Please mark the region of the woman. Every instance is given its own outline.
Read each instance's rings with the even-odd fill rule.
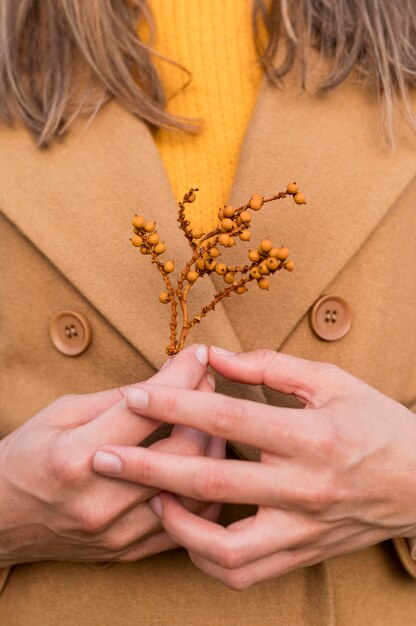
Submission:
[[[174,227],[175,201],[153,139],[144,121],[159,126],[186,124],[164,110],[160,89],[145,46],[136,44],[136,4],[66,2],[33,2],[2,2],[2,117],[24,123],[1,127],[1,180],[3,285],[2,313],[4,380],[1,426],[1,548],[4,584],[0,598],[0,619],[4,624],[163,624],[167,623],[311,624],[404,624],[415,612],[414,565],[405,538],[416,534],[412,495],[414,439],[412,405],[416,397],[414,311],[416,305],[413,190],[416,160],[409,133],[396,126],[396,152],[387,149],[376,136],[379,106],[370,88],[356,84],[366,71],[378,83],[388,113],[396,89],[406,107],[414,74],[414,10],[407,1],[397,13],[381,0],[370,14],[370,3],[336,3],[334,11],[319,3],[306,3],[295,20],[295,7],[283,2],[281,31],[277,2],[265,22],[270,41],[262,60],[270,73],[278,35],[289,51],[279,70],[287,73],[284,92],[263,84],[244,141],[230,202],[241,203],[254,191],[266,194],[297,177],[310,198],[306,208],[264,209],[256,216],[257,237],[267,235],[290,245],[298,272],[277,277],[270,295],[251,290],[234,304],[231,300],[204,321],[194,338],[198,342],[162,369],[166,319],[163,307],[154,307],[160,288],[158,278],[126,243],[126,228],[138,208],[169,232],[168,251],[180,267],[188,255]],[[314,39],[334,62],[332,76],[324,65],[311,78],[319,83],[323,74],[336,89],[318,98],[300,92],[301,71],[291,56],[307,22]],[[249,31],[249,20],[232,13],[221,41],[223,51]],[[206,374],[207,361],[226,378],[221,389],[238,398],[234,402],[211,393],[212,381]],[[266,352],[233,356],[205,350],[207,342],[237,352],[276,348],[293,357]],[[194,501],[225,501],[223,524],[250,517],[225,531],[214,524],[219,508]],[[76,113],[96,110],[112,94],[118,101],[103,107],[87,129]],[[149,500],[163,488],[192,498],[184,504],[198,515],[188,514],[171,495]],[[214,46],[205,29],[185,28],[206,51]],[[221,457],[224,435],[243,461],[199,457]],[[226,82],[226,103],[248,86],[244,74],[238,89]],[[214,287],[208,281],[200,287],[197,305],[206,302]],[[176,184],[180,179],[164,149],[159,135],[158,146]],[[175,2],[178,29],[192,8]],[[152,383],[127,392],[117,388],[153,377]],[[178,423],[170,437],[156,428],[164,421]],[[219,103],[212,113],[220,127],[233,126],[221,116]],[[293,413],[296,403],[285,395],[295,395],[307,409]],[[158,25],[169,24],[154,3]],[[261,463],[247,467],[245,459],[257,458],[261,449]],[[253,510],[234,502],[260,506],[253,522]],[[151,452],[135,449],[146,438]],[[185,550],[169,550],[178,543],[188,549],[196,568]],[[197,416],[187,411],[190,402],[199,407]],[[388,537],[398,537],[395,553]],[[238,104],[247,112],[252,99]],[[230,590],[248,588],[241,596]]]

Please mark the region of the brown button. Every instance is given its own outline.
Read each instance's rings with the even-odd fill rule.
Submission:
[[[63,354],[69,356],[75,356],[84,352],[90,344],[92,336],[91,326],[86,317],[78,312],[70,311],[62,311],[53,318],[50,325],[50,335],[53,343],[58,350]]]
[[[352,321],[352,311],[347,301],[338,296],[326,295],[317,300],[310,312],[310,325],[315,334],[322,339],[329,341],[334,341],[340,339],[346,335],[350,329]]]

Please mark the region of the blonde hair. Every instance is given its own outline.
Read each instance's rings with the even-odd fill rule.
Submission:
[[[114,98],[154,128],[175,128],[193,132],[198,128],[193,120],[171,115],[166,112],[163,86],[153,63],[152,37],[155,28],[145,0],[0,0],[0,118],[9,123],[19,120],[34,134],[39,145],[44,146],[64,133],[79,115],[93,116],[109,99]],[[314,46],[330,63],[321,89],[332,89],[346,78],[353,67],[357,67],[369,83],[374,86],[384,105],[387,132],[391,137],[394,102],[398,100],[402,103],[408,120],[414,128],[414,117],[410,106],[408,90],[416,81],[416,4],[413,0],[261,0],[253,0],[253,30],[260,62],[269,81],[277,85],[299,57],[302,62],[304,84],[309,71],[305,50]],[[140,19],[147,25],[150,38],[145,43],[137,32]],[[284,49],[283,59],[277,66],[275,60],[280,45]]]
[[[292,67],[296,59],[300,60],[302,71],[302,83],[305,87],[311,67],[308,62],[308,50],[314,48],[325,61],[326,73],[319,90],[333,89],[347,78],[353,68],[357,69],[362,83],[374,88],[382,106],[385,129],[389,140],[393,140],[393,115],[395,104],[399,102],[408,124],[415,130],[415,115],[409,99],[409,88],[416,86],[416,2],[412,0],[269,0],[253,0],[253,25],[259,58],[268,79],[272,84],[278,84]],[[277,66],[274,62],[280,46],[284,49],[283,58]],[[266,29],[266,38],[260,36],[262,27]]]

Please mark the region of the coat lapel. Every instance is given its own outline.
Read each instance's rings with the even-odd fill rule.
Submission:
[[[416,173],[416,146],[401,140],[394,151],[387,146],[379,123],[380,115],[375,98],[351,82],[343,84],[333,92],[319,98],[302,94],[298,86],[299,82],[294,78],[286,81],[283,92],[264,85],[243,143],[240,162],[230,199],[231,204],[241,205],[253,192],[271,195],[285,188],[287,182],[296,180],[307,197],[307,205],[296,206],[290,198],[266,206],[254,216],[251,247],[256,247],[259,240],[267,236],[279,244],[288,245],[297,268],[292,274],[282,272],[273,278],[270,293],[262,292],[253,286],[236,304],[230,299],[223,304],[245,350],[266,347],[278,349],[318,297],[322,295],[336,276],[361,247],[406,188]],[[233,249],[234,259],[241,258],[240,245]],[[386,263],[390,262],[389,253],[386,249]]]
[[[283,92],[264,85],[246,134],[230,200],[231,204],[242,204],[254,191],[267,195],[283,189],[288,181],[296,179],[307,196],[308,204],[299,208],[289,199],[263,208],[254,218],[254,242],[267,236],[290,247],[297,271],[276,276],[269,294],[261,292],[253,286],[245,296],[228,299],[198,327],[193,339],[234,349],[279,348],[313,303],[365,242],[416,174],[416,151],[404,142],[392,153],[383,143],[377,124],[377,104],[354,84],[345,84],[321,99],[299,93],[296,81],[287,81]],[[146,127],[115,103],[108,105],[86,129],[81,123],[63,142],[40,152],[24,130],[1,129],[0,138],[0,205],[5,214],[90,302],[156,368],[162,364],[167,341],[168,311],[157,300],[163,284],[155,269],[129,244],[131,215],[138,211],[157,220],[159,233],[166,234],[169,255],[182,267],[188,257],[188,247],[174,224],[177,205],[152,138]],[[216,285],[206,277],[195,290],[195,310],[210,300]],[[241,244],[227,253],[240,261],[246,252]],[[265,401],[260,389],[251,397]],[[214,277],[217,287],[224,285]]]
[[[26,131],[3,128],[0,135],[0,207],[6,215],[113,326],[156,367],[160,367],[166,357],[164,351],[169,335],[169,311],[158,300],[158,295],[165,287],[156,269],[130,243],[132,217],[136,211],[157,222],[160,234],[164,237],[168,248],[167,258],[174,258],[180,269],[189,258],[190,249],[175,224],[177,205],[150,133],[144,125],[113,102],[101,112],[88,128],[80,123],[62,143],[40,152]],[[234,350],[241,350],[241,345],[221,305],[214,316],[208,316],[194,334],[193,340],[224,345]],[[215,287],[207,276],[195,290],[193,301],[196,311],[211,300]]]

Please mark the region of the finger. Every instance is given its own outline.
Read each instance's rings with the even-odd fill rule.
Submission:
[[[153,449],[162,450],[171,454],[194,455],[200,456],[205,454],[211,439],[209,435],[201,431],[182,426],[175,426],[170,437],[157,441],[150,447]],[[109,493],[114,493],[114,499],[117,503],[119,507],[119,512],[117,518],[133,508],[138,504],[146,501],[159,490],[156,488],[138,485],[136,486],[131,483],[122,483],[110,479],[102,485],[96,485],[94,494],[97,496],[96,488],[104,490],[103,496],[111,501],[111,497],[107,497]],[[199,388],[212,390],[211,383],[204,376],[198,387]],[[219,449],[221,444],[217,443],[215,449]]]
[[[125,480],[154,487],[200,500],[271,506],[306,506],[313,497],[313,493],[306,495],[304,470],[292,465],[278,466],[262,463],[173,455],[142,448],[107,446],[96,453],[94,460],[95,470],[106,475],[116,476]],[[117,471],[109,472],[102,460],[101,454],[114,457],[118,463]]]
[[[146,538],[137,541],[135,545],[130,546],[128,550],[117,556],[117,560],[121,562],[128,562],[135,561],[178,547],[178,544],[164,531],[153,534]],[[201,517],[212,520],[217,520],[222,505],[215,503],[206,509],[201,513]]]
[[[175,542],[166,532],[162,531],[144,539],[138,541],[136,545],[131,546],[128,550],[119,555],[116,560],[120,562],[128,562],[137,561],[141,559],[173,549],[178,547]]]
[[[187,441],[196,445],[190,447],[190,449],[186,448],[185,454],[187,453],[191,455],[202,455],[205,453],[211,439],[209,435],[203,431],[179,425],[175,425],[172,431],[170,439],[171,439],[175,442]],[[201,380],[196,391],[215,392],[215,379],[211,374],[207,373]],[[168,449],[163,450],[168,452]]]
[[[205,453],[207,457],[212,458],[225,458],[226,452],[226,440],[219,437],[211,437],[206,449]]]
[[[209,362],[212,368],[228,379],[253,385],[264,384],[270,388],[286,394],[292,394],[309,407],[321,407],[339,388],[341,383],[338,368],[332,365],[308,360],[270,350],[260,350],[248,353],[228,354],[216,347],[212,347],[209,352]]]
[[[202,431],[182,426],[175,426],[170,437],[155,442],[150,448],[174,454],[201,456],[207,453],[207,447],[210,447],[209,455],[211,452],[211,437]],[[158,489],[126,483],[122,487],[122,483],[109,479],[101,486],[96,486],[96,489],[101,487],[104,492],[103,496],[108,498],[108,493],[114,493],[114,498],[117,502],[119,506],[119,513],[117,517],[125,513],[141,502],[145,502],[158,491]],[[224,444],[217,441],[213,446],[213,454],[219,457],[220,451]],[[208,388],[212,390],[211,385],[204,376],[198,388]]]
[[[171,454],[175,454],[193,456],[204,456],[208,444],[210,439],[209,435],[201,431],[183,426],[175,426],[171,433],[170,437],[158,441],[151,445],[148,449],[160,451]]]
[[[138,541],[142,541],[149,536],[159,532],[163,530],[161,524],[160,520],[146,501],[134,506],[127,510],[120,512],[118,516],[113,518],[111,524],[104,530],[95,536],[95,543],[106,549],[115,553],[129,549],[132,545],[136,545]]]
[[[231,589],[241,591],[249,588],[258,583],[276,578],[297,569],[311,565],[320,561],[319,552],[312,550],[303,550],[299,551],[285,551],[270,555],[237,568],[226,568],[190,551],[189,555],[195,566],[208,575],[222,583]]]
[[[175,358],[169,357],[159,372],[149,379],[153,384],[163,384],[186,388],[196,388],[206,371],[206,365],[208,358],[208,349],[202,345],[192,345],[180,352]],[[60,425],[80,426],[94,419],[121,401],[124,397],[126,390],[135,385],[128,385],[123,387],[110,389],[95,393],[75,395],[71,397],[60,398],[55,402],[60,402],[62,407],[58,419]],[[51,422],[50,412],[45,412],[45,421]],[[58,421],[54,412],[52,418],[53,422]],[[210,373],[208,378],[211,382],[215,380]]]
[[[93,495],[96,501],[100,501],[100,497],[108,501],[117,503],[117,513],[114,517],[115,520],[139,504],[145,502],[159,491],[159,488],[113,480],[119,476],[113,476],[102,483],[95,484]],[[174,455],[202,456],[206,454],[206,450],[210,443],[210,437],[206,433],[185,427],[180,426],[174,428],[170,437],[157,441],[149,448],[153,450],[159,450]],[[104,462],[109,461],[104,456]],[[133,450],[137,449],[133,446]]]
[[[206,346],[202,344],[194,344],[180,352],[172,358],[167,366],[163,368],[147,381],[152,384],[172,386],[180,388],[186,388],[195,389],[200,383],[206,371],[208,360],[208,350]],[[129,385],[119,389],[124,396],[125,391],[132,387]]]
[[[143,418],[139,420],[126,406],[125,401],[121,400],[109,408],[93,420],[83,425],[79,430],[79,444],[83,449],[92,447],[95,449],[104,443],[125,444],[137,445],[153,432],[156,428],[160,426],[160,422]],[[151,378],[152,385],[163,384],[181,388],[194,388],[198,386],[202,379],[206,374],[206,366],[208,355],[206,346],[196,344],[177,354],[170,365]],[[114,397],[114,389],[109,392],[101,392]],[[125,393],[131,386],[120,389],[121,393]]]
[[[285,550],[273,553],[268,556],[234,568],[228,568],[218,564],[195,552],[189,551],[190,558],[196,566],[207,574],[215,578],[231,588],[237,590],[244,590],[258,583],[278,577],[296,569],[307,567],[325,560],[358,551],[383,540],[380,536],[374,534],[374,529],[367,529],[351,535],[344,536],[342,540],[325,545],[310,542],[299,549]]]
[[[198,456],[204,455],[211,438],[210,435],[203,431],[179,425],[175,425],[170,436],[170,445],[163,446],[163,451],[168,452],[171,444],[177,447],[179,443],[178,453],[180,453]],[[215,380],[210,374],[206,374],[201,380],[197,388],[198,391],[202,391],[211,392],[215,390]]]
[[[275,407],[246,400],[231,398],[225,395],[183,390],[173,390],[168,387],[157,387],[146,385],[139,388],[129,390],[126,394],[126,403],[131,410],[163,422],[180,424],[206,431],[212,435],[246,444],[284,456],[296,453],[311,445],[320,432],[319,427],[316,423],[315,414],[312,410]]]
[[[208,434],[202,431],[184,426],[175,425],[169,438],[160,440],[154,443],[150,448],[172,453],[204,456],[208,444],[211,438]],[[213,378],[211,374],[203,376],[196,390],[211,392],[215,389],[215,381],[210,380],[209,375]]]
[[[211,393],[211,392],[215,391],[215,380],[214,376],[210,373],[208,373],[204,376],[203,376],[201,380],[196,389],[198,391],[202,391]]]
[[[164,492],[152,499],[152,507],[158,498],[161,508],[157,509],[163,526],[166,531],[176,542],[189,550],[226,568],[235,568],[268,556],[272,554],[294,548],[304,542],[308,532],[305,527],[294,515],[281,511],[275,510],[271,512],[262,509],[254,516],[245,519],[243,524],[237,522],[225,528],[219,525],[198,517],[184,508],[178,500],[171,494]]]
[[[207,446],[210,446],[211,436],[203,431],[179,425],[175,425],[170,438],[176,444],[182,442],[186,444],[188,441],[191,445],[190,447],[186,446],[182,453],[191,455],[200,456],[206,454]],[[198,391],[212,392],[215,391],[215,379],[212,375],[208,373],[201,380],[197,388]],[[164,451],[169,451],[167,447]]]

